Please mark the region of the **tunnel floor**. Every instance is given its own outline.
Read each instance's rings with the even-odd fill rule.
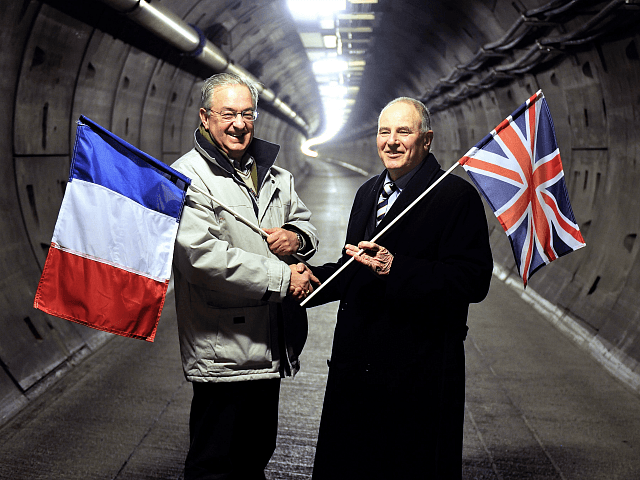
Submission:
[[[470,332],[465,345],[467,360],[467,382],[463,479],[570,479],[635,480],[640,478],[640,397],[603,369],[589,354],[565,337],[513,289],[494,277],[490,294],[483,303],[471,306],[469,321]],[[188,445],[188,417],[192,387],[185,381],[181,371],[173,297],[168,295],[154,344],[116,336],[49,388],[0,429],[0,479],[35,479],[180,479]],[[326,378],[337,303],[309,310],[309,338],[302,356],[302,370],[295,379],[282,381],[278,444],[267,470],[268,479],[310,479]],[[313,212],[312,220],[320,231],[321,249],[311,264],[337,260],[342,244],[351,202],[364,177],[336,166],[314,160],[310,175],[297,184],[298,193]]]

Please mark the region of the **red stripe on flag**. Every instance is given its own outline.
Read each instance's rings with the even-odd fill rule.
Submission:
[[[554,211],[556,219],[562,228],[569,234],[578,242],[585,243],[580,231],[576,228],[564,220],[562,215],[558,209],[556,204],[553,198],[548,194],[543,192],[542,196],[546,204]]]
[[[491,163],[474,158],[464,157],[466,160],[463,165],[469,168],[474,168],[496,174],[503,177],[508,178],[520,184],[524,183],[523,182],[519,174],[513,170],[506,168],[502,167],[499,165]]]
[[[529,130],[528,134],[529,134],[530,143],[529,147],[532,154],[535,150],[536,134],[536,111],[535,107],[531,107],[526,110],[529,112]],[[531,101],[535,96],[535,95],[529,100]]]
[[[533,249],[535,245],[535,241],[534,236],[535,231],[530,219],[530,225],[528,229],[529,235],[528,241],[528,245],[526,251],[526,258],[524,262],[524,266],[522,274],[523,281],[525,288],[527,284],[527,280],[529,276],[529,271],[531,263],[531,259],[533,255]]]
[[[146,277],[58,249],[52,246],[49,250],[34,302],[34,307],[52,315],[97,329],[119,335],[153,341],[169,282],[159,282]]]

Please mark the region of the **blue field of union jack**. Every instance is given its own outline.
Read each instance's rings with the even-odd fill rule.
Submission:
[[[530,98],[462,157],[459,162],[486,199],[510,240],[518,270],[525,286],[533,273],[557,258],[580,248],[586,245],[577,225],[570,203],[552,119],[544,96],[540,90]]]

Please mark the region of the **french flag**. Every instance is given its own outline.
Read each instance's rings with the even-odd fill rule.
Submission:
[[[69,179],[34,302],[34,307],[52,315],[118,335],[153,341],[169,284],[174,244],[190,179],[134,147],[82,115],[79,120]]]

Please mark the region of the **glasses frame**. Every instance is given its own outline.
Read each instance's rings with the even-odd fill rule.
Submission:
[[[258,111],[256,110],[249,109],[239,112],[230,111],[220,112],[215,111],[211,109],[206,109],[210,112],[218,114],[222,119],[224,121],[230,123],[234,122],[239,114],[244,122],[255,122],[258,116]],[[251,112],[251,119],[244,117],[249,112]],[[225,118],[225,116],[230,116],[228,115],[233,115],[233,117]]]

